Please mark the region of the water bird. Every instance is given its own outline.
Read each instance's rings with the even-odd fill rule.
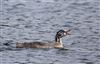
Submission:
[[[65,35],[70,35],[69,31],[70,33],[70,29],[68,30],[60,30],[56,33],[55,38],[55,42],[53,43],[47,42],[49,43],[39,42],[17,42],[16,44],[16,48],[63,48],[62,37],[67,36]]]

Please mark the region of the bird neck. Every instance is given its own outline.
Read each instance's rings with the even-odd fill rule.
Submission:
[[[62,48],[63,47],[62,38],[60,38],[56,36],[55,39],[55,48]]]

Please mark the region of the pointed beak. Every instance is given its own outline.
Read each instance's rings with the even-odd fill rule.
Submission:
[[[67,35],[71,35],[71,33],[67,33]]]
[[[69,30],[65,30],[64,36],[65,35],[72,35],[68,32],[72,31],[70,29]]]

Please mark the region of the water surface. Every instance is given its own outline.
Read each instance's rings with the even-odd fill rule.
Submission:
[[[0,14],[0,64],[100,64],[100,1],[98,0],[83,0],[85,1],[79,0],[47,0],[49,1],[43,0],[1,0],[0,5],[1,5]],[[71,35],[64,37],[63,40],[64,48],[66,49],[16,49],[15,46],[16,42],[21,41],[54,41],[54,37],[57,31],[61,29],[71,29]],[[4,44],[7,43],[9,44]]]

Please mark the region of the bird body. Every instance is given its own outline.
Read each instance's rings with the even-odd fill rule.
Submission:
[[[67,36],[65,35],[69,35],[69,33],[67,33],[71,30],[66,31],[64,30],[60,30],[56,33],[55,38],[55,42],[54,43],[50,43],[36,42],[25,42],[23,43],[19,42],[21,43],[17,42],[16,47],[17,48],[63,48],[62,37]]]

